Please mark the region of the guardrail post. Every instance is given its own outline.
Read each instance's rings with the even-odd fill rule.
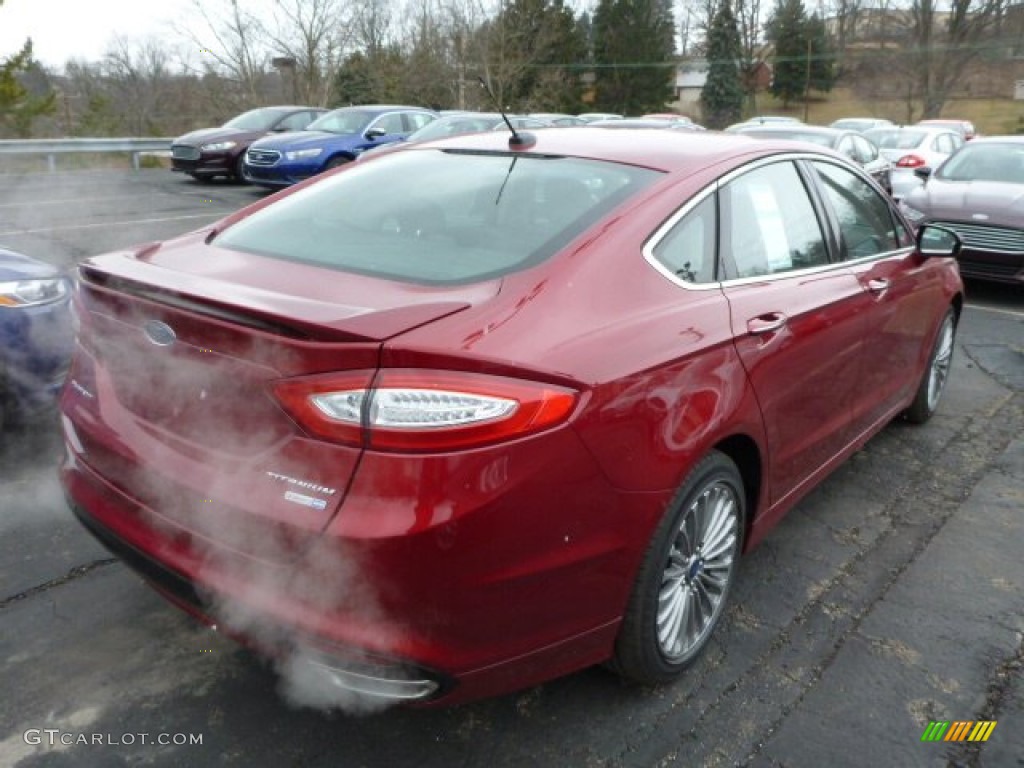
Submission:
[[[56,171],[55,155],[51,153],[47,155],[48,170],[52,173]]]
[[[138,171],[140,170],[140,152],[132,152],[132,162],[133,170]]]

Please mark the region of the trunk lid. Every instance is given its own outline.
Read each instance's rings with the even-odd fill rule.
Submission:
[[[454,288],[424,288],[205,246],[201,232],[169,244],[96,258],[83,264],[77,300],[82,351],[77,358],[68,397],[75,399],[69,412],[85,447],[83,460],[115,487],[143,504],[176,537],[184,534],[196,548],[221,548],[269,562],[287,562],[323,530],[339,507],[362,450],[312,439],[285,413],[270,391],[273,381],[334,371],[375,371],[382,340],[487,299],[498,291],[498,281]]]

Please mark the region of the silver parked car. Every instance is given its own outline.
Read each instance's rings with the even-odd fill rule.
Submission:
[[[869,139],[855,131],[834,129],[797,123],[773,123],[761,125],[751,124],[737,127],[734,132],[766,139],[785,139],[812,143],[830,148],[846,156],[859,165],[888,193],[892,194],[891,174],[892,164]]]
[[[879,128],[867,131],[864,135],[878,147],[882,155],[889,159],[894,165],[891,176],[892,186],[892,197],[900,201],[913,190],[922,185],[923,181],[914,173],[915,169],[923,167],[937,168],[966,141],[960,133],[949,129],[920,126]]]
[[[924,186],[910,193],[901,203],[902,210],[913,224],[937,223],[957,233],[963,244],[958,258],[961,273],[967,277],[1024,286],[1024,136],[980,137],[970,141],[932,174],[927,166],[917,170],[918,175],[929,179]]]

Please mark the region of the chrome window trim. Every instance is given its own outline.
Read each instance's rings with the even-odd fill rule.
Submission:
[[[789,279],[798,276],[816,274],[849,265],[850,261],[839,261],[769,274],[759,274],[749,278],[737,278],[709,283],[688,283],[657,260],[654,251],[678,222],[711,195],[716,194],[721,187],[734,179],[768,165],[784,162],[795,163],[800,160],[822,160],[854,172],[863,178],[864,174],[851,162],[847,163],[833,157],[805,152],[770,155],[733,169],[694,196],[660,225],[643,245],[642,251],[644,259],[671,283],[688,291],[718,291],[731,286],[741,286]],[[877,258],[882,254],[874,254],[871,258]],[[799,174],[800,169],[795,167]]]

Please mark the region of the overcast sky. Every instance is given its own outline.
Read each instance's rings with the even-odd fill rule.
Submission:
[[[191,9],[190,0],[4,0],[0,10],[0,57],[16,52],[28,37],[32,37],[35,57],[50,68],[61,69],[67,59],[73,57],[95,60],[101,58],[112,38],[117,35],[127,38],[163,37],[172,43],[181,43],[181,38],[170,26],[170,21]]]

